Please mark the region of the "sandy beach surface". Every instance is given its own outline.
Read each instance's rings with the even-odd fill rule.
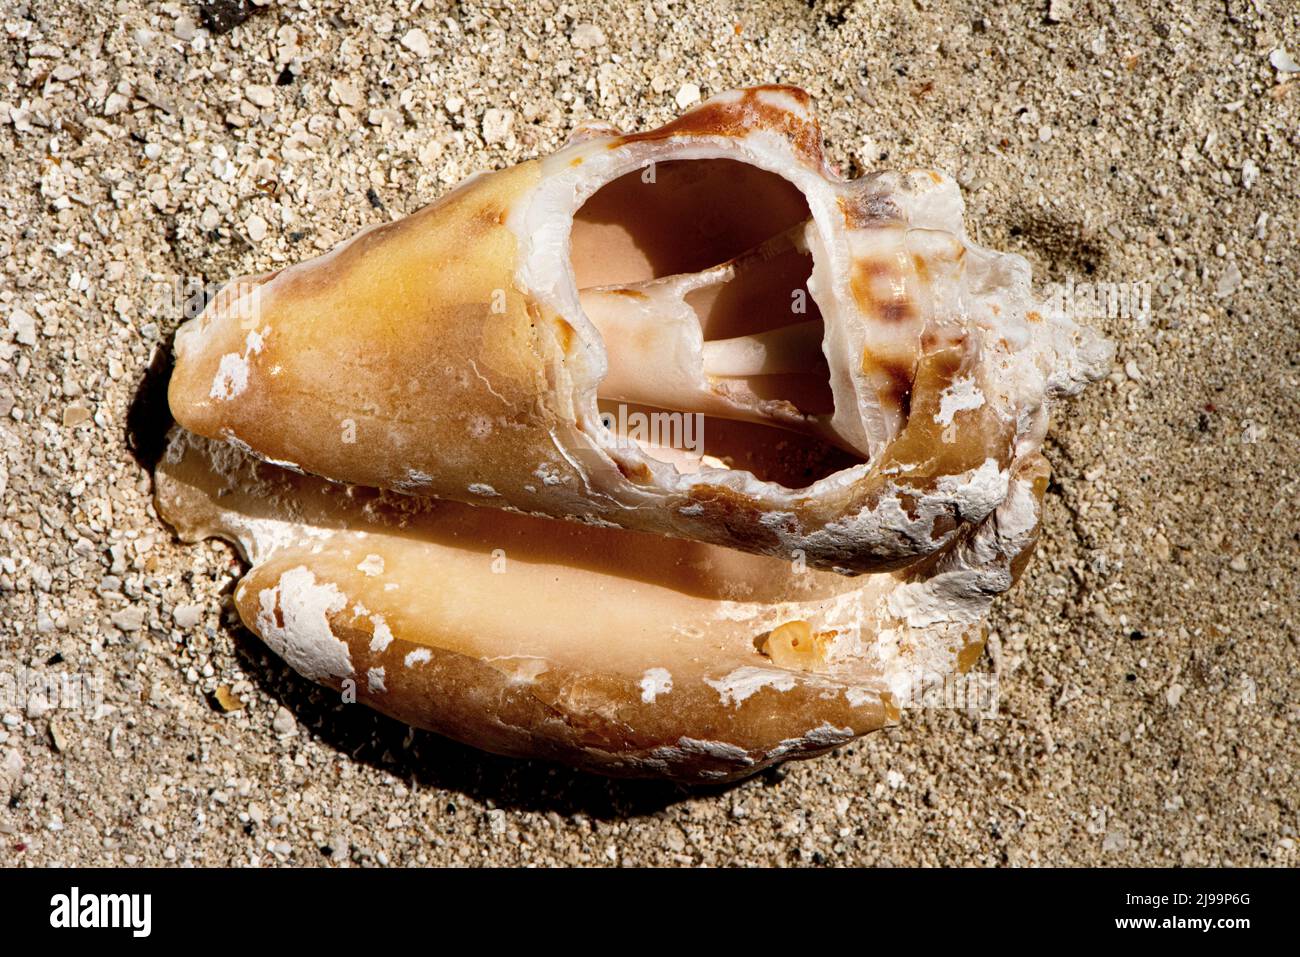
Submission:
[[[1150,4],[1127,0],[568,3],[73,2],[7,0],[0,21],[0,865],[197,865],[619,864],[860,865],[1296,865],[1300,801],[1298,648],[1300,353],[1300,8],[1287,0]],[[1149,306],[1095,319],[1119,347],[1113,374],[1059,414],[1046,450],[1054,468],[1043,544],[1023,582],[997,602],[984,669],[998,674],[1002,698],[996,719],[949,710],[910,711],[899,726],[728,789],[690,793],[660,782],[612,782],[553,766],[492,757],[351,707],[298,677],[233,620],[229,595],[242,566],[225,543],[180,544],[153,511],[147,460],[158,435],[157,369],[184,309],[179,287],[273,268],[325,251],[360,227],[417,210],[468,174],[552,151],[585,119],[645,129],[714,92],[768,81],[801,85],[815,97],[831,160],[848,176],[883,167],[937,166],[958,178],[978,240],[1029,257],[1041,282],[1147,284]],[[73,691],[53,705],[14,690],[54,679]]]

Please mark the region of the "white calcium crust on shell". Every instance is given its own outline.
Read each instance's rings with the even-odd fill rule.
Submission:
[[[352,676],[353,668],[348,645],[334,635],[328,617],[346,607],[347,599],[334,583],[319,583],[312,571],[304,565],[283,572],[277,585],[259,592],[258,631],[267,645],[304,677],[318,681]]]

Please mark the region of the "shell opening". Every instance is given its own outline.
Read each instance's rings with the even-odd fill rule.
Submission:
[[[805,232],[811,228],[809,204],[798,187],[780,175],[733,159],[664,160],[620,175],[596,190],[575,213],[570,238],[571,264],[582,310],[603,341],[609,366],[596,391],[602,422],[618,441],[686,475],[708,469],[739,469],[789,488],[802,488],[864,460],[829,427],[835,410],[821,310],[808,285],[814,263]]]

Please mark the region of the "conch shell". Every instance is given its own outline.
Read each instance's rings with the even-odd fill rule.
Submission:
[[[556,155],[477,177],[408,218],[368,229],[321,258],[232,284],[178,334],[169,400],[179,425],[158,473],[159,511],[188,538],[217,534],[239,542],[253,566],[236,593],[242,620],[297,669],[398,717],[502,753],[551,756],[607,772],[722,779],[832,747],[889,719],[918,684],[969,665],[981,645],[980,621],[992,597],[1011,586],[1036,538],[1048,466],[1040,454],[1051,396],[1075,392],[1109,365],[1109,344],[1035,301],[1025,260],[978,247],[966,237],[958,188],[939,172],[880,173],[846,182],[827,168],[807,94],[786,86],[721,94],[648,134],[586,128]],[[658,420],[678,430],[665,437],[639,427]]]

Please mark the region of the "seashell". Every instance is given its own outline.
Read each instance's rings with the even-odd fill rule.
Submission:
[[[188,540],[215,534],[239,543],[252,566],[235,593],[241,619],[297,670],[393,716],[499,753],[558,758],[596,771],[710,781],[743,777],[775,761],[822,752],[892,719],[926,687],[974,663],[988,604],[1021,574],[1037,536],[1048,469],[1040,451],[1052,398],[1075,393],[1109,367],[1110,344],[1038,302],[1023,258],[984,249],[966,237],[958,188],[939,172],[880,173],[846,182],[827,168],[807,95],[790,87],[763,87],[715,96],[661,129],[629,136],[605,127],[583,129],[558,154],[478,177],[408,218],[368,229],[321,258],[233,283],[179,333],[169,399],[179,425],[156,475],[159,512]]]
[[[178,332],[170,402],[179,424],[199,434],[241,443],[259,455],[333,480],[681,537],[858,573],[901,568],[952,544],[997,507],[1017,460],[1042,440],[1049,396],[1076,390],[1109,363],[1105,343],[1065,319],[1049,317],[1031,294],[1029,265],[1020,257],[981,249],[965,235],[960,194],[952,179],[936,172],[882,173],[846,182],[828,170],[807,95],[790,87],[764,87],[715,96],[661,129],[628,135],[590,129],[552,156],[472,179],[438,202],[404,219],[367,229],[325,256],[237,284]],[[618,432],[635,411],[670,441]],[[687,416],[702,435],[687,463],[672,438],[686,433]]]

